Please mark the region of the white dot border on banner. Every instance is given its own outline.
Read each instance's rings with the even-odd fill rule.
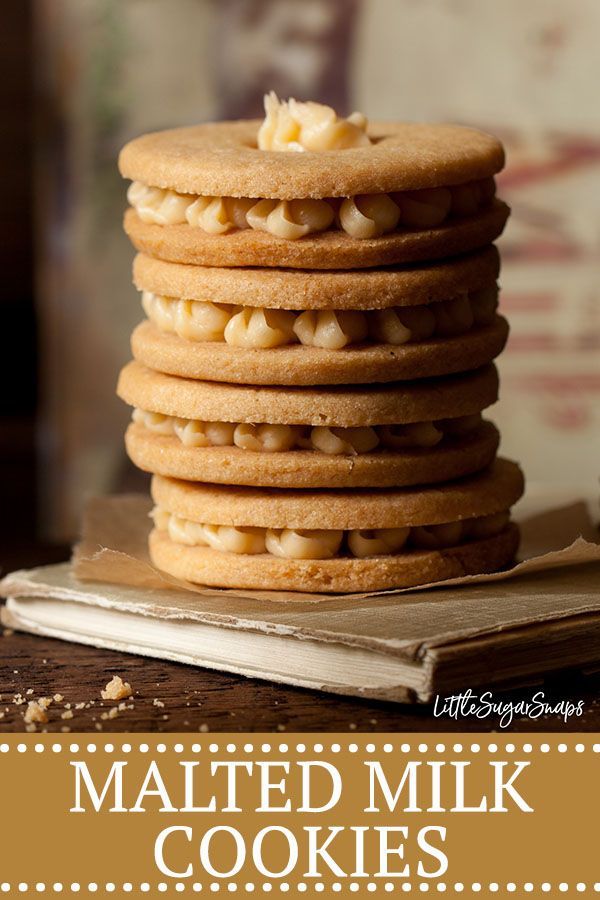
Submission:
[[[395,745],[387,741],[379,745],[369,742],[361,748],[355,741],[344,746],[337,742],[326,745],[322,742],[308,743],[270,743],[266,742],[253,744],[248,742],[219,744],[212,742],[205,748],[208,753],[213,754],[225,752],[229,754],[261,752],[300,753],[298,754],[331,752],[337,754],[343,752],[356,753],[362,750],[367,754],[400,752],[404,754],[447,753],[483,753],[532,754],[536,749],[545,754],[555,751],[561,754],[572,752],[580,754],[585,752],[600,753],[600,743],[586,744],[579,741],[571,746],[562,741],[554,745],[545,742],[535,747],[530,741],[519,745],[508,743],[503,746],[493,742],[487,744],[473,743],[433,743],[429,745],[421,742],[411,744],[404,742]],[[177,742],[170,747],[162,741],[153,746],[143,743],[136,747],[127,742],[116,744],[109,742],[99,746],[95,742],[62,744],[54,741],[29,745],[21,742],[13,746],[5,742],[0,743],[0,754],[7,754],[12,750],[18,753],[33,752],[37,753],[52,752],[88,753],[92,754],[97,752],[126,754],[136,750],[144,754],[151,752],[164,753],[170,749],[179,755],[187,750],[183,743]],[[201,744],[194,742],[189,747],[190,752],[199,753],[204,749]]]
[[[188,883],[177,881],[171,884],[160,882],[153,884],[146,882],[135,883],[125,882],[118,884],[114,882],[80,884],[79,882],[63,883],[28,882],[0,883],[0,893],[74,893],[103,891],[107,893],[121,892],[128,893],[139,891],[145,893],[155,890],[161,893],[206,892],[255,892],[269,893],[275,890],[285,894],[293,889],[301,893],[312,891],[319,893],[328,892],[339,893],[346,887],[354,893],[364,890],[370,893],[381,892],[388,893],[397,892],[408,893],[414,890],[422,893],[433,892],[444,893],[448,892],[461,893],[470,892],[478,894],[486,890],[492,893],[542,892],[547,893],[591,892],[600,893],[600,881],[593,884],[560,882],[553,884],[546,882],[535,883],[529,882],[518,883],[514,882],[465,883],[427,882],[414,883],[410,882],[372,881],[363,882],[351,881],[346,885],[338,881],[329,884],[319,881],[313,883],[299,882],[294,884],[283,882],[274,884],[270,882],[239,884],[235,882],[211,882],[205,885],[195,881]]]

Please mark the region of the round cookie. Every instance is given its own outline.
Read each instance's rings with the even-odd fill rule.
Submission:
[[[492,325],[476,328],[459,337],[437,338],[413,344],[365,344],[334,350],[296,344],[266,349],[251,349],[235,347],[219,342],[193,342],[159,330],[151,321],[144,321],[133,331],[131,343],[134,358],[143,365],[161,372],[186,378],[260,385],[311,385],[360,384],[418,379],[474,370],[491,362],[504,348],[508,335],[508,324],[502,316],[496,316]]]
[[[378,309],[396,306],[409,306],[433,303],[486,287],[497,279],[499,272],[499,253],[493,245],[477,252],[440,263],[408,268],[380,268],[351,271],[324,269],[312,271],[263,268],[211,267],[173,263],[141,254],[136,257],[133,268],[134,282],[138,289],[169,297],[260,307],[297,310],[314,309]]]
[[[255,556],[224,553],[207,547],[176,544],[164,533],[153,529],[149,539],[150,556],[156,567],[179,579],[208,586],[239,589],[333,593],[354,593],[407,588],[439,582],[454,578],[500,570],[513,561],[519,545],[519,533],[517,525],[511,524],[498,535],[450,548],[432,551],[413,551],[393,556],[361,559],[337,558],[322,560],[287,560],[265,555]]]
[[[145,134],[129,142],[119,154],[119,170],[125,178],[186,194],[283,199],[345,197],[359,194],[397,191],[455,185],[492,176],[503,168],[504,154],[501,143],[489,134],[457,125],[371,121],[366,132],[373,142],[367,146],[332,151],[295,153],[259,150],[256,145],[260,119],[230,122],[210,123]]]
[[[495,199],[489,207],[465,219],[452,219],[438,227],[418,231],[400,230],[375,238],[358,240],[339,230],[331,230],[309,235],[298,240],[287,240],[265,232],[249,229],[239,230],[223,235],[214,235],[186,224],[164,225],[144,223],[133,209],[127,209],[124,218],[124,228],[136,249],[144,254],[168,261],[190,265],[218,267],[258,266],[324,270],[335,269],[356,269],[419,262],[456,256],[486,246],[501,235],[509,215],[509,206]],[[277,156],[301,156],[305,154],[281,153]]]
[[[117,395],[129,405],[170,416],[208,421],[349,427],[402,424],[471,415],[479,412],[496,402],[498,395],[498,372],[493,364],[472,372],[454,375],[441,379],[386,385],[363,385],[356,387],[260,387],[178,378],[158,372],[133,361],[125,366],[119,376]]]
[[[510,508],[522,495],[524,482],[522,472],[516,463],[499,457],[490,468],[461,480],[432,487],[397,490],[315,491],[263,489],[246,487],[197,484],[158,476],[152,479],[152,496],[156,504],[170,512],[195,522],[245,527],[312,529],[375,529],[435,525],[494,514]]]
[[[483,469],[493,461],[499,444],[499,434],[493,423],[483,422],[474,431],[462,436],[446,438],[436,447],[401,450],[376,450],[355,456],[330,454],[309,450],[296,449],[285,452],[247,451],[236,446],[188,447],[175,436],[153,433],[136,423],[129,424],[125,437],[127,452],[136,467],[151,473],[194,482],[300,489],[331,488],[394,487],[436,483],[458,478]]]

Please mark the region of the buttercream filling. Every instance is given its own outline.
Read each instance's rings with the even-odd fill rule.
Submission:
[[[280,101],[275,92],[264,95],[265,118],[260,127],[257,137],[257,142],[259,150],[303,152],[307,151],[318,152],[368,146],[372,143],[366,133],[367,118],[356,111],[347,118],[339,117],[333,108],[316,102],[299,102],[292,98],[286,101]]]
[[[394,451],[434,447],[446,437],[466,435],[475,430],[482,422],[480,414],[441,420],[420,422],[398,425],[381,425],[357,427],[336,427],[301,425],[215,422],[185,419],[134,408],[133,421],[155,434],[174,435],[187,447],[235,447],[252,452],[285,452],[299,449],[320,452],[330,455],[359,455],[382,449]]]
[[[360,530],[338,530],[272,529],[252,527],[230,526],[200,523],[181,517],[161,507],[155,507],[152,514],[156,528],[167,533],[173,542],[190,546],[205,546],[223,552],[246,555],[268,554],[285,559],[325,559],[348,556],[360,558],[395,555],[404,550],[434,550],[447,548],[466,542],[495,536],[505,529],[510,519],[509,511],[442,524],[425,526]]]
[[[127,195],[130,204],[144,223],[163,225],[189,224],[211,234],[225,234],[234,230],[250,228],[290,240],[296,240],[309,234],[332,229],[341,230],[356,239],[376,238],[399,229],[426,229],[438,227],[451,218],[468,217],[489,206],[495,195],[495,181],[492,177],[455,186],[386,193],[364,194],[343,198],[312,199],[302,198],[289,200],[204,196],[184,194],[134,181],[129,187]]]
[[[266,349],[295,343],[332,350],[367,341],[397,345],[428,340],[433,337],[459,336],[475,327],[492,324],[498,305],[498,285],[492,284],[482,289],[426,305],[387,308],[379,310],[311,310],[299,311],[242,306],[208,301],[172,298],[146,291],[142,292],[142,306],[149,319],[162,331],[176,334],[184,339],[203,342],[225,342],[231,346],[255,349]]]

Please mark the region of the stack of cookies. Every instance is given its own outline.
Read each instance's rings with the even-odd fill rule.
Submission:
[[[183,580],[220,587],[326,592],[350,592],[400,588],[499,569],[513,560],[519,534],[509,512],[524,490],[518,465],[496,457],[500,435],[481,415],[497,399],[498,381],[493,361],[507,342],[508,324],[497,312],[499,259],[492,241],[503,231],[509,208],[495,197],[494,175],[503,167],[503,147],[490,135],[457,126],[367,122],[359,113],[342,120],[330,108],[311,103],[281,102],[269,95],[265,120],[208,124],[141,136],[122,149],[120,172],[132,181],[124,227],[138,251],[133,274],[147,319],[132,334],[133,361],[121,372],[118,394],[135,409],[125,442],[133,463],[153,475],[154,523],[149,550],[155,566]]]

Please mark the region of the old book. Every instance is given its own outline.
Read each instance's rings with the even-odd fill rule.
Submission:
[[[514,580],[497,580],[368,598],[353,603],[345,599],[273,601],[230,593],[77,581],[69,563],[13,573],[1,585],[8,598],[1,620],[7,626],[43,635],[326,691],[404,702],[430,701],[434,696],[468,688],[532,682],[554,669],[600,665],[600,565],[599,561],[527,573]]]

